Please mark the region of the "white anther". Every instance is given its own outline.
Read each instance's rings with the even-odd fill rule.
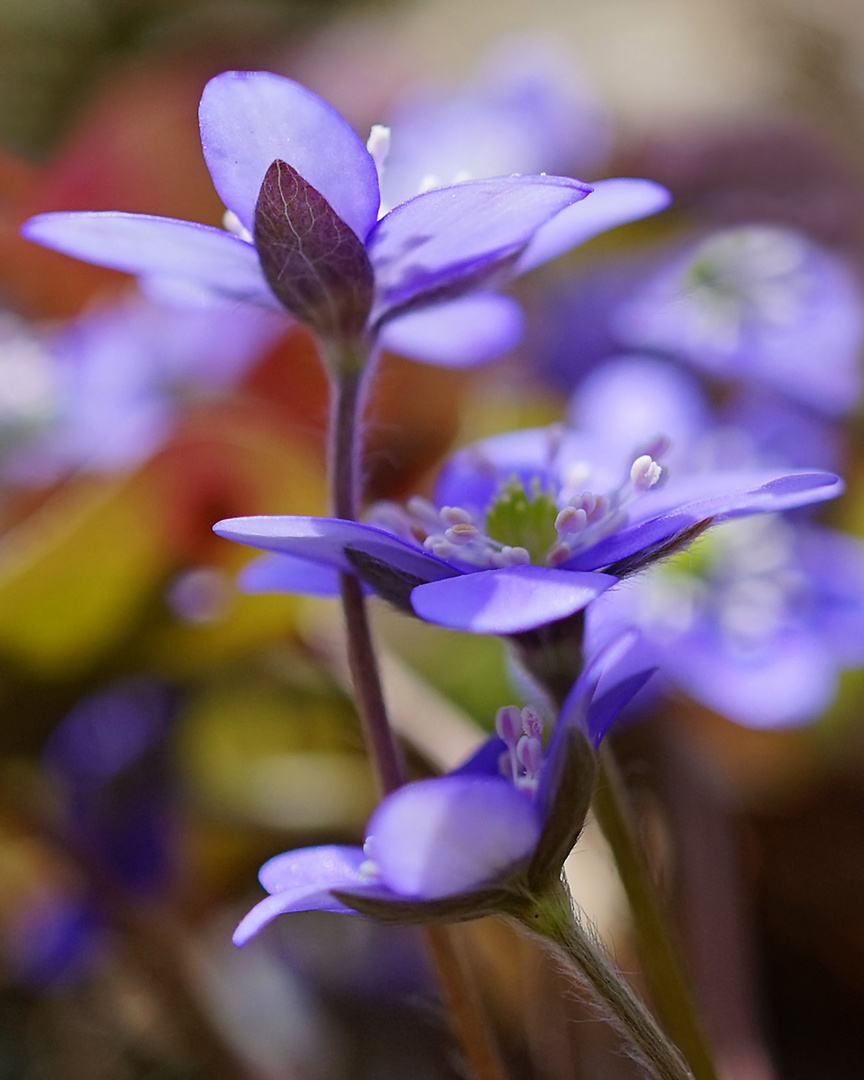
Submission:
[[[438,536],[431,536],[426,538],[423,544],[424,550],[445,561],[455,556],[457,552],[456,547],[451,543],[442,537]]]
[[[462,545],[470,543],[479,538],[480,534],[478,529],[475,525],[468,523],[458,523],[447,528],[444,534],[445,538],[453,544]]]
[[[385,125],[374,124],[371,128],[366,147],[375,164],[377,172],[381,176],[384,165],[389,154],[391,143],[391,129]]]
[[[559,532],[570,534],[575,534],[582,530],[587,524],[588,515],[585,509],[571,505],[566,505],[558,514],[555,521],[555,529]]]
[[[440,521],[438,511],[434,504],[423,496],[413,495],[408,500],[406,504],[407,511],[425,525],[432,531],[439,527]]]
[[[440,513],[440,518],[443,523],[448,526],[452,526],[460,524],[473,524],[472,514],[460,507],[452,506],[446,506],[441,508]]]
[[[249,243],[253,243],[253,238],[249,230],[245,228],[238,216],[232,210],[226,210],[223,215],[222,222],[224,229],[233,235],[238,237]]]
[[[360,864],[357,870],[358,876],[364,881],[376,881],[380,879],[380,871],[377,865],[371,859],[367,859]]]
[[[505,545],[500,553],[506,560],[505,565],[526,565],[530,563],[530,553],[524,547],[518,546],[509,546]]]
[[[434,174],[426,174],[421,180],[419,185],[417,194],[423,194],[441,186],[441,181],[440,177]]]
[[[638,491],[646,491],[655,485],[659,479],[662,472],[661,466],[648,454],[643,454],[634,461],[630,470],[630,479]]]

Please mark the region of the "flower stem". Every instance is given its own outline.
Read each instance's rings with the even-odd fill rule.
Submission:
[[[515,915],[523,926],[545,946],[580,983],[587,980],[596,995],[608,1010],[619,1029],[623,1032],[659,1080],[694,1080],[693,1075],[674,1046],[665,1035],[645,1005],[631,989],[602,948],[580,924],[563,882]]]
[[[340,588],[347,633],[348,663],[357,700],[358,711],[370,760],[380,791],[385,794],[402,785],[406,778],[404,762],[387,716],[377,659],[374,651],[362,585],[353,574],[341,574]],[[335,516],[348,520],[356,520],[359,501],[358,463],[362,460],[359,426],[363,405],[363,376],[361,370],[351,369],[334,378],[331,468],[331,490]]]
[[[592,804],[596,818],[612,851],[631,911],[640,955],[654,1000],[667,1030],[683,1053],[697,1080],[717,1080],[718,1075],[697,1014],[679,956],[658,899],[630,817],[626,794],[617,764],[609,746],[604,743],[600,750],[600,773]]]
[[[377,659],[373,645],[362,585],[353,574],[341,574],[340,587],[346,627],[348,662],[367,750],[380,793],[386,794],[401,786],[407,778],[404,761],[388,718]],[[443,926],[425,926],[424,936],[452,1023],[475,1080],[505,1080],[505,1075],[477,995],[461,965],[449,930]],[[359,466],[362,461],[360,422],[364,404],[364,377],[375,364],[371,357],[365,365],[344,366],[332,380],[333,408],[330,467],[333,509],[336,516],[348,520],[356,520],[360,497]]]

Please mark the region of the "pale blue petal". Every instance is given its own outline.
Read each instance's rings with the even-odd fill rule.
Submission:
[[[566,209],[540,228],[518,260],[515,272],[523,273],[572,249],[599,234],[620,225],[635,221],[665,209],[671,203],[671,195],[667,189],[648,179],[614,178],[595,182],[591,194],[577,206]]]
[[[524,317],[521,307],[510,297],[488,292],[462,297],[398,316],[384,325],[378,339],[383,348],[421,362],[456,368],[476,366],[496,358],[510,349],[519,341],[523,333]]]
[[[237,215],[246,229],[252,232],[256,199],[268,168],[277,159],[288,163],[327,200],[338,216],[364,241],[377,218],[379,199],[377,168],[360,138],[340,114],[314,93],[292,80],[268,72],[228,71],[217,76],[206,85],[198,111],[203,152],[215,186],[224,204]]]
[[[557,621],[581,610],[616,581],[615,577],[599,573],[577,573],[533,565],[521,565],[472,573],[419,586],[411,592],[411,603],[416,613],[425,620],[449,628],[481,634],[517,634]]]
[[[399,572],[430,581],[455,575],[456,571],[440,560],[423,552],[380,528],[356,522],[327,518],[296,516],[262,516],[227,519],[219,522],[212,528],[217,534],[231,540],[276,553],[284,553],[313,563],[332,567],[343,572],[354,573],[355,569],[346,554],[346,549],[359,552]]]
[[[358,871],[365,858],[361,848],[327,846],[287,852],[268,861],[261,869],[259,876],[263,884],[271,894],[255,906],[242,920],[235,931],[232,939],[235,945],[242,946],[278,915],[291,912],[314,910],[351,914],[356,913],[332,896],[331,890],[351,889],[354,893],[362,893],[370,884]],[[372,887],[379,893],[380,888],[377,884]]]
[[[843,481],[834,474],[821,471],[790,470],[754,471],[696,474],[671,482],[663,488],[645,493],[631,509],[629,523],[593,546],[567,560],[566,568],[586,570],[607,566],[669,540],[683,530],[702,521],[717,522],[751,514],[792,509],[837,497],[844,491]]]
[[[30,219],[22,227],[22,234],[27,238],[68,255],[131,274],[188,281],[199,288],[214,292],[224,299],[243,300],[271,304],[272,295],[262,273],[254,246],[222,230],[199,224],[167,218],[109,211],[72,213],[60,212],[42,214]]]
[[[382,883],[404,898],[434,899],[476,890],[515,869],[529,857],[540,834],[540,821],[532,799],[502,778],[467,776],[450,776],[410,783],[384,799],[369,822],[365,850],[380,873]]]
[[[238,587],[244,592],[257,594],[278,593],[326,597],[338,597],[340,593],[340,572],[330,566],[310,562],[309,560],[284,554],[267,554],[255,559],[242,569],[237,579]]]
[[[455,296],[461,290],[478,287],[509,267],[540,226],[566,207],[584,198],[590,189],[576,181],[563,177],[521,176],[467,182],[427,192],[395,208],[377,223],[369,237],[369,255],[375,269],[377,300],[371,321],[380,322],[400,308]]]

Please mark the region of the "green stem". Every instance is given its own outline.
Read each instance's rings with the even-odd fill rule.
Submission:
[[[587,981],[618,1027],[659,1080],[694,1080],[693,1075],[677,1050],[663,1032],[641,999],[634,993],[601,946],[581,927],[563,883],[517,914],[519,922],[544,945],[580,983]]]
[[[593,801],[594,813],[613,854],[630,907],[640,956],[654,1001],[667,1030],[687,1060],[697,1080],[718,1080],[718,1075],[695,1008],[680,959],[658,899],[630,817],[626,793],[615,758],[607,743],[600,750],[600,774]]]

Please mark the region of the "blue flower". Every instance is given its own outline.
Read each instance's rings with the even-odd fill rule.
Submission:
[[[310,517],[250,517],[225,520],[214,527],[217,534],[279,555],[250,565],[244,583],[250,590],[329,594],[337,590],[337,573],[355,573],[372,591],[405,610],[442,626],[476,633],[511,635],[531,631],[579,612],[618,580],[683,546],[710,523],[756,513],[788,509],[833,498],[842,492],[842,481],[831,472],[756,468],[667,477],[661,462],[667,444],[661,438],[626,455],[591,436],[557,426],[497,436],[461,450],[443,467],[433,501],[414,497],[403,507],[390,503],[373,505],[365,523]]]
[[[607,592],[587,611],[586,634],[591,647],[633,625],[640,630],[638,664],[656,663],[661,672],[651,685],[655,691],[677,689],[739,724],[767,728],[808,722],[819,716],[835,697],[840,670],[864,661],[864,545],[858,538],[814,525],[800,515],[769,515],[725,524],[699,540],[685,556],[673,558]],[[821,418],[766,390],[713,412],[689,373],[655,357],[620,356],[593,370],[574,396],[570,416],[606,439],[611,454],[634,437],[649,437],[659,420],[675,440],[671,468],[696,475],[724,456],[750,466],[792,450],[798,460],[831,458]]]
[[[616,669],[634,644],[635,635],[625,633],[590,661],[568,696],[544,749],[542,717],[532,708],[507,707],[498,711],[495,734],[469,761],[447,776],[409,783],[383,799],[369,821],[364,846],[326,846],[289,851],[268,861],[258,875],[269,895],[242,920],[233,938],[241,946],[279,914],[313,909],[346,913],[360,912],[393,921],[416,922],[473,918],[495,911],[509,911],[559,878],[562,864],[580,834],[593,788],[596,765],[594,751],[616,716],[651,676],[647,669],[619,679]]]
[[[841,415],[853,409],[862,391],[860,355],[864,334],[861,290],[850,268],[841,259],[793,230],[776,226],[745,226],[716,231],[659,261],[612,317],[619,340],[634,347],[661,352],[690,363],[707,374],[769,386],[827,415]]]
[[[479,362],[508,348],[521,332],[521,312],[512,300],[489,289],[612,226],[661,210],[669,200],[665,189],[644,180],[615,179],[590,187],[573,179],[540,174],[472,180],[419,194],[380,217],[379,169],[387,148],[382,129],[374,129],[369,151],[345,120],[317,96],[295,82],[267,72],[226,72],[209,81],[203,93],[199,116],[204,157],[227,211],[224,230],[167,218],[114,212],[42,214],[25,223],[24,235],[57,250],[157,282],[161,291],[191,303],[221,297],[289,310],[326,341],[348,344],[368,338],[422,360],[457,365]],[[584,210],[574,216],[566,210],[590,195]]]
[[[119,303],[97,307],[63,325],[45,344],[45,355],[53,376],[53,416],[26,441],[20,439],[10,459],[8,472],[21,483],[52,482],[64,473],[80,468],[105,474],[130,468],[159,448],[171,434],[185,401],[229,390],[285,329],[281,320],[270,312],[222,304],[202,312],[161,306],[135,295]]]

